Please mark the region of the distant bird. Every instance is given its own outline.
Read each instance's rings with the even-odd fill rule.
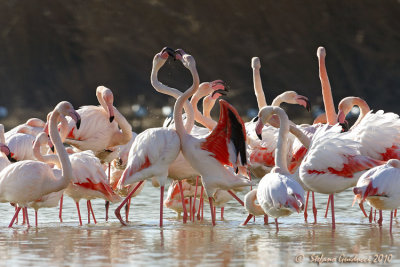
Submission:
[[[377,223],[382,226],[382,210],[391,210],[390,225],[390,233],[392,233],[393,210],[400,207],[400,161],[396,159],[391,159],[386,164],[372,168],[362,175],[353,190],[355,195],[355,200],[359,200],[360,202],[367,201],[369,205],[380,211],[380,218]]]
[[[11,228],[22,207],[27,216],[26,206],[31,202],[38,200],[43,196],[53,192],[56,192],[66,188],[72,179],[72,168],[66,151],[61,141],[57,128],[57,120],[60,115],[69,116],[75,120],[77,129],[80,124],[80,115],[75,111],[70,103],[64,101],[59,103],[55,108],[50,118],[50,136],[55,147],[61,163],[62,171],[61,177],[57,177],[51,168],[46,164],[41,162],[29,160],[17,162],[8,166],[0,172],[0,202],[7,202],[14,203],[18,205],[14,216],[9,225]]]

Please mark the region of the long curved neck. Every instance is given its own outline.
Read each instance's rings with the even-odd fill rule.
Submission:
[[[133,135],[132,132],[132,127],[123,115],[114,107],[113,108],[115,119],[115,120],[118,124],[121,130],[119,133],[117,133],[109,145],[109,147],[111,147],[119,145],[123,145],[127,143],[131,140]]]
[[[211,111],[215,104],[217,99],[215,99],[211,97],[205,97],[203,100],[203,115],[208,118],[211,119],[212,119],[211,115]],[[213,121],[215,122],[214,119]]]
[[[204,126],[211,130],[212,129],[217,125],[217,122],[213,121],[211,117],[207,117],[204,113],[204,101],[203,104],[203,114],[198,110],[198,106],[197,106],[200,99],[207,95],[209,93],[205,90],[201,89],[206,86],[210,86],[210,84],[208,83],[202,83],[197,91],[192,97],[190,102],[192,105],[194,112],[195,120]]]
[[[4,125],[2,124],[0,124],[0,143],[5,144],[5,140],[4,129]]]
[[[253,80],[254,90],[256,97],[259,110],[266,106],[267,106],[267,104],[265,96],[262,85],[260,74],[260,67],[256,66],[253,66]]]
[[[151,78],[150,76],[152,86],[156,91],[173,97],[176,99],[182,95],[182,92],[174,88],[169,87],[165,85],[158,80],[158,73],[160,69],[164,64],[167,61],[163,59],[159,59],[159,61],[155,60],[153,61],[153,65],[151,73]],[[187,115],[187,119],[186,121],[185,128],[188,133],[193,129],[195,116],[193,109],[190,104],[188,100],[184,104],[184,109]]]
[[[278,139],[277,146],[275,153],[275,158],[276,166],[280,168],[281,172],[282,173],[286,172],[284,173],[290,174],[287,165],[288,141],[287,143],[289,128],[289,121],[287,115],[281,108],[275,107],[273,109],[273,113],[278,115],[280,120],[280,126]]]
[[[352,101],[352,106],[358,106],[360,110],[360,113],[357,120],[352,127],[352,128],[358,125],[369,111],[370,111],[370,108],[366,101],[358,97],[351,97]]]
[[[36,141],[33,148],[33,154],[37,160],[45,163],[56,164],[59,168],[60,166],[60,162],[58,156],[53,154],[54,155],[43,155],[41,152],[41,146],[42,144],[40,142]]]
[[[108,113],[108,109],[107,105],[102,96],[101,91],[96,91],[96,96],[98,101],[105,111]]]
[[[190,67],[190,71],[192,75],[193,79],[193,83],[191,87],[182,94],[177,100],[174,107],[174,115],[175,127],[177,132],[181,139],[185,138],[187,133],[184,127],[182,117],[182,111],[183,103],[188,100],[190,96],[191,96],[195,93],[199,86],[199,77],[195,65]]]
[[[327,117],[327,121],[329,125],[333,125],[336,124],[336,113],[333,100],[331,88],[327,73],[326,67],[325,64],[325,57],[320,55],[319,60],[319,75],[321,83],[323,100],[325,108],[325,112]]]
[[[255,201],[257,197],[257,189],[255,189],[246,194],[246,195],[244,199],[244,204],[247,211],[251,214],[257,216],[264,215],[265,213],[261,207],[261,206],[255,203]]]
[[[62,186],[64,186],[63,188],[67,187],[70,181],[72,181],[72,168],[71,163],[69,159],[69,157],[62,143],[57,127],[57,122],[60,115],[58,110],[54,110],[51,115],[50,117],[49,126],[49,131],[50,137],[56,149],[56,152],[59,158],[61,165],[62,172],[63,182]]]
[[[290,124],[289,129],[290,132],[302,143],[305,148],[309,149],[310,145],[311,142],[309,137],[306,134],[293,124]]]

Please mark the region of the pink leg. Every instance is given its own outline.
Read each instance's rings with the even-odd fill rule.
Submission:
[[[160,189],[160,227],[163,227],[163,206],[164,190],[164,186],[161,186]]]
[[[23,226],[26,222],[26,216],[24,211],[24,207],[22,210],[23,220],[22,224]]]
[[[216,206],[214,206],[214,216],[216,219]]]
[[[16,222],[14,223],[18,224],[18,215],[16,218]],[[16,204],[14,208],[15,208],[15,212],[16,211],[18,207],[17,206]]]
[[[190,222],[192,219],[192,207],[191,209],[192,205],[192,197],[188,198],[190,199],[189,206],[190,207],[189,210],[190,218]]]
[[[244,206],[244,202],[235,195],[237,194],[235,194],[230,190],[226,191],[233,196],[242,206]]]
[[[60,199],[59,210],[59,218],[60,222],[63,222],[62,217],[63,200],[63,194]]]
[[[88,224],[90,224],[90,209],[89,200],[87,200],[87,208],[88,220]]]
[[[24,209],[23,207],[23,212],[25,212],[25,215],[28,229],[30,226],[29,219],[27,209],[27,207],[25,207]]]
[[[363,203],[359,203],[359,206],[363,213],[365,217],[369,217],[368,216],[365,211],[364,208]]]
[[[331,199],[331,203],[332,219],[332,229],[333,229],[337,228],[335,226],[335,220],[334,205],[334,194],[329,195],[332,197],[330,197]]]
[[[379,210],[379,214],[378,225],[381,226],[382,226],[382,223],[383,219],[382,210]]]
[[[105,220],[107,223],[108,219],[108,214],[110,203],[109,201],[105,201],[105,210],[106,210],[105,214],[106,212],[105,216]]]
[[[89,201],[89,206],[91,214],[92,214],[94,223],[97,224],[97,223],[94,213],[91,203],[90,199]]]
[[[204,190],[203,186],[201,186],[201,192],[199,202],[199,207],[197,217],[198,221],[199,220],[201,219],[200,215],[202,203]]]
[[[275,218],[276,230],[277,234],[279,231],[278,220],[279,219]]]
[[[393,214],[393,209],[391,212],[390,225],[390,233],[392,233],[392,228]]]
[[[327,218],[328,211],[330,202],[331,200],[331,195],[329,195],[327,206],[325,214],[325,218]]]
[[[394,217],[397,217],[397,209],[395,209],[394,212]]]
[[[244,226],[245,224],[246,226],[249,221],[253,216],[252,214],[249,214],[245,221],[242,225]]]
[[[223,217],[224,213],[224,207],[221,207],[221,220],[224,220],[224,215]]]
[[[178,183],[180,191],[181,199],[183,210],[183,223],[186,223],[187,222],[187,218],[188,216],[186,206],[184,202],[184,198],[182,185],[182,181],[180,180],[179,179]]]
[[[79,221],[79,225],[82,226],[82,221],[80,212],[79,203],[80,202],[76,202],[76,205],[78,213]]]
[[[127,219],[129,218],[130,206],[132,199],[133,198],[129,198],[129,199],[126,205],[125,206],[125,212],[126,222],[130,221]]]
[[[369,218],[369,222],[372,223],[373,217],[372,213],[373,215],[373,208],[371,207]]]
[[[201,221],[203,221],[204,215],[204,196],[201,202]]]
[[[307,220],[308,215],[307,211],[309,198],[310,191],[307,191],[306,204],[305,203],[304,214],[304,218],[306,222]]]
[[[196,210],[196,206],[197,190],[198,186],[199,176],[197,176],[196,181],[195,192],[194,196],[192,212],[193,216],[193,223],[195,219]]]
[[[209,197],[210,208],[212,219],[212,225],[214,226],[216,225],[215,220],[215,215],[213,205],[213,201],[212,197]]]
[[[38,217],[37,219],[38,215],[38,211],[36,209],[35,212],[35,227],[39,226],[38,225]]]
[[[374,215],[374,220],[376,223],[376,210],[375,208]]]
[[[268,220],[268,216],[266,213],[264,216],[264,225],[268,225],[269,224]]]
[[[317,211],[316,207],[315,200],[314,192],[312,190],[312,194],[313,208],[314,222],[316,225],[317,221]]]
[[[8,227],[11,228],[13,226],[14,222],[18,216],[19,211],[20,213],[21,207],[16,207],[15,213]]]
[[[140,186],[144,181],[140,181],[132,191],[128,195],[117,208],[114,213],[121,223],[122,224],[126,226],[127,225],[123,220],[120,213],[121,208],[122,208],[129,199]]]

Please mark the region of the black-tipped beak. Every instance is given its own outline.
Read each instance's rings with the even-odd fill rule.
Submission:
[[[168,55],[173,58],[176,59],[175,54],[176,56],[176,53],[173,49],[169,47],[165,47],[161,52],[162,53],[167,52]]]
[[[235,174],[238,174],[239,170],[238,167],[236,167]]]
[[[110,123],[113,122],[114,118],[114,116],[111,116],[109,119]]]
[[[55,152],[55,150],[54,146],[51,146],[50,148],[53,153]]]
[[[118,163],[120,165],[124,164],[123,163],[122,158],[119,158]]]
[[[258,116],[257,116],[253,118],[252,121],[253,122],[257,122],[259,118]]]
[[[262,134],[257,134],[258,137],[261,141],[262,139]]]
[[[311,110],[311,104],[309,100],[307,98],[306,103],[307,103],[306,106],[307,111],[310,112]]]
[[[81,122],[81,119],[78,119],[76,123],[76,126],[78,130],[79,130]]]
[[[342,126],[342,132],[347,132],[349,130],[349,126],[347,121],[344,121],[344,123],[339,123],[340,126]]]
[[[12,157],[10,153],[7,157],[10,162],[17,162],[17,160],[13,158]]]
[[[214,95],[218,93],[225,96],[226,94],[227,96],[227,91],[223,89],[217,89],[219,90],[215,90],[212,94],[211,96],[214,97]]]

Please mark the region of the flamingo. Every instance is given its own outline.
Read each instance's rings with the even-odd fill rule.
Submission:
[[[391,159],[386,164],[375,167],[369,170],[362,175],[353,189],[354,194],[356,195],[354,200],[359,200],[360,202],[367,201],[369,205],[380,211],[380,218],[377,223],[381,226],[382,224],[382,210],[391,210],[390,225],[390,233],[392,233],[393,210],[400,207],[400,193],[398,189],[400,186],[400,160],[396,159]]]
[[[194,58],[182,50],[177,50],[177,56],[182,62],[185,67],[189,69],[192,74],[193,80],[193,85],[180,96],[175,103],[174,114],[175,127],[181,141],[181,149],[183,154],[186,159],[192,166],[196,170],[201,174],[203,186],[209,199],[212,218],[212,224],[215,225],[215,215],[213,211],[213,206],[212,197],[218,188],[227,190],[252,185],[251,181],[240,175],[235,175],[225,168],[224,165],[231,165],[235,168],[237,164],[246,165],[246,159],[244,125],[236,110],[223,100],[219,100],[220,106],[220,118],[218,124],[210,134],[205,138],[197,138],[191,135],[185,130],[181,116],[183,103],[198,90],[199,79]]]
[[[262,129],[265,124],[273,114],[278,114],[280,121],[280,125],[278,143],[275,156],[276,162],[275,166],[270,173],[265,175],[261,180],[258,186],[256,196],[259,203],[263,211],[270,216],[275,217],[276,231],[279,232],[278,218],[282,216],[287,216],[294,212],[299,212],[303,208],[304,198],[304,190],[300,184],[296,182],[293,175],[289,171],[287,167],[287,138],[289,131],[289,121],[285,112],[280,107],[270,107],[264,107],[259,111],[257,123],[255,129],[257,135],[261,135]],[[254,204],[254,194],[249,196],[250,204],[250,205]]]
[[[91,150],[104,161],[110,152],[114,152],[113,147],[127,143],[132,137],[132,129],[130,125],[124,117],[113,105],[113,95],[111,90],[103,86],[99,86],[96,90],[96,95],[101,106],[84,106],[77,110],[85,124],[79,130],[71,125],[69,127],[69,133],[65,142],[77,148],[82,151],[87,150]],[[108,162],[113,159],[108,158]]]
[[[12,135],[16,134],[17,132],[21,132],[21,129],[23,129],[24,133],[27,133],[35,136],[39,133],[42,132],[45,125],[45,122],[38,118],[30,118],[23,124],[21,124],[13,128],[5,133],[5,138],[7,139]]]
[[[41,162],[29,160],[17,162],[8,166],[0,172],[0,201],[14,203],[19,205],[9,225],[11,228],[19,212],[23,208],[25,215],[27,215],[26,206],[31,202],[40,199],[41,197],[50,193],[59,191],[67,187],[72,179],[72,168],[67,154],[59,136],[56,123],[60,114],[72,117],[76,123],[76,127],[79,128],[80,122],[80,117],[69,102],[63,101],[56,106],[50,118],[50,137],[56,148],[61,165],[62,175],[58,178],[47,164]],[[29,226],[29,221],[27,225]]]

